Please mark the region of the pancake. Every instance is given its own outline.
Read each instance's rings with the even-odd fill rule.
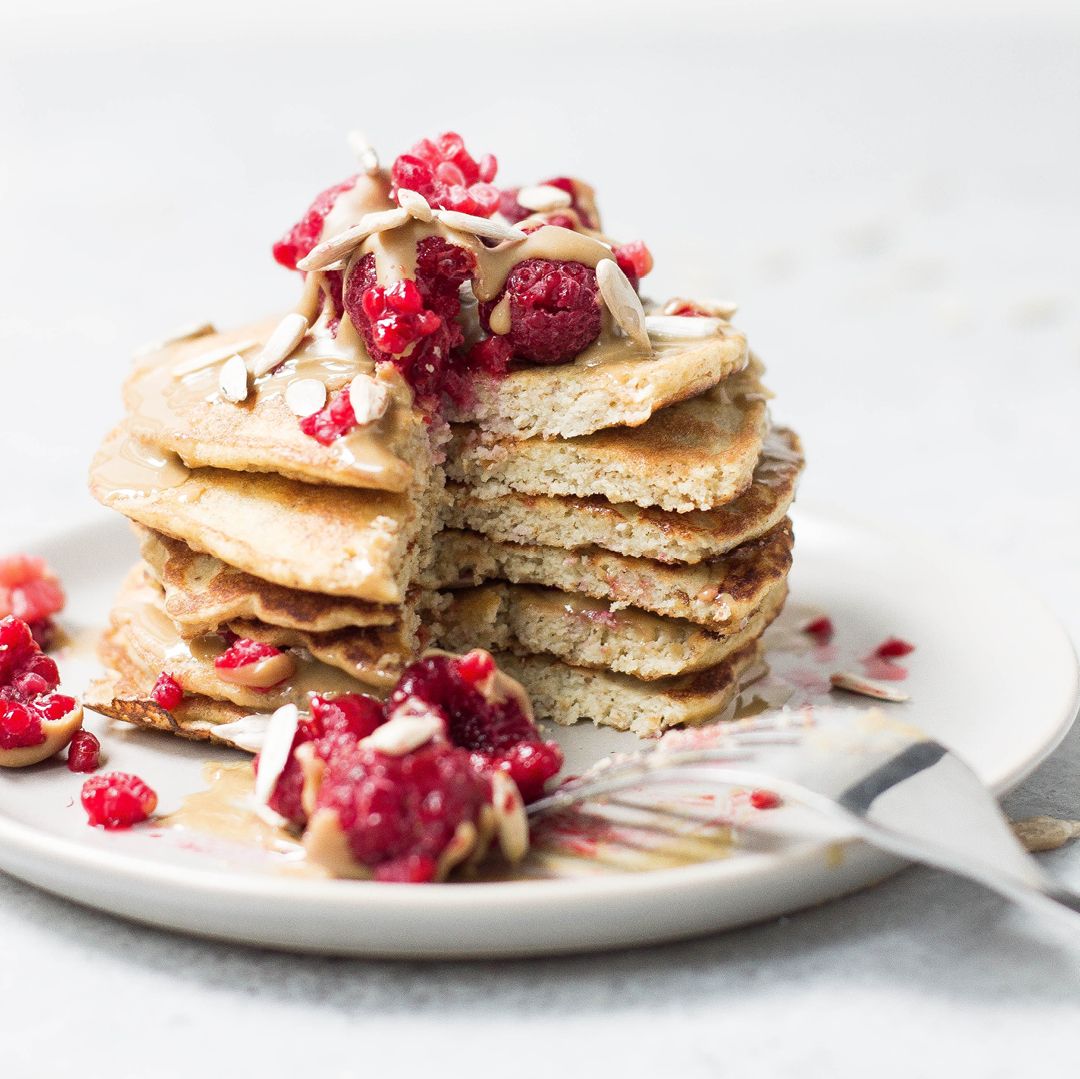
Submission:
[[[477,379],[472,386],[474,397],[467,405],[450,403],[446,417],[453,422],[473,422],[483,431],[514,439],[579,437],[612,426],[637,426],[647,421],[654,412],[697,395],[746,366],[749,356],[745,335],[727,325],[714,337],[678,343],[656,344],[653,358],[615,360],[588,365],[588,354],[579,362],[517,370],[500,379]]]
[[[549,654],[580,667],[603,668],[644,680],[654,680],[712,667],[759,636],[779,613],[786,597],[786,584],[781,580],[770,589],[759,608],[741,625],[732,625],[724,636],[685,621],[661,617],[631,608],[612,612],[605,603],[584,596],[550,589],[516,585],[485,585],[457,593],[441,617],[440,644],[456,652],[474,647],[524,654]]]
[[[750,540],[724,555],[693,565],[666,565],[650,559],[633,558],[596,548],[585,548],[570,552],[563,548],[500,542],[472,531],[446,530],[437,536],[435,562],[429,573],[434,588],[472,587],[488,580],[503,580],[516,584],[547,586],[567,592],[577,592],[608,603],[613,611],[628,606],[668,617],[684,619],[722,633],[729,625],[740,625],[761,603],[767,591],[790,570],[793,538],[790,522],[785,520],[764,536]]]
[[[195,552],[182,541],[139,527],[142,558],[164,592],[164,609],[186,637],[214,631],[234,620],[249,620],[314,632],[327,632],[347,627],[390,626],[400,622],[404,631],[414,636],[419,625],[414,602],[397,607],[297,590],[270,583],[235,568],[210,555]]]
[[[470,426],[455,425],[446,463],[448,477],[466,483],[482,499],[514,491],[534,495],[604,496],[607,500],[682,512],[713,508],[736,499],[749,488],[768,425],[767,394],[760,381],[762,366],[755,360],[745,371],[725,380],[705,393],[661,411],[641,427],[608,429],[578,438],[516,440],[489,436]]]
[[[379,604],[401,604],[418,567],[428,561],[436,505],[433,497],[416,500],[404,494],[339,487],[319,487],[277,476],[207,468],[190,470],[169,454],[165,457],[133,438],[123,426],[110,435],[91,466],[91,490],[100,502],[146,527],[184,541],[195,551],[209,554],[252,575],[289,588],[356,598]]]
[[[301,378],[318,378],[331,393],[347,385],[354,375],[374,370],[370,360],[348,358],[328,335],[307,337],[295,354],[269,374],[253,381],[248,399],[237,405],[222,399],[218,387],[221,362],[179,376],[175,372],[205,356],[227,356],[229,347],[251,342],[261,346],[277,324],[274,320],[175,343],[138,360],[125,385],[124,399],[129,411],[129,428],[142,439],[178,455],[190,468],[207,467],[275,473],[299,480],[402,492],[415,484],[424,485],[431,455],[427,424],[411,404],[411,390],[390,365],[383,365],[379,376],[390,390],[390,405],[383,416],[326,447],[301,431],[298,417],[288,408],[283,394],[290,383]]]
[[[122,672],[147,695],[163,670],[173,676],[187,692],[234,704],[244,709],[265,712],[290,703],[306,709],[311,696],[366,692],[385,684],[385,680],[360,670],[354,678],[339,668],[317,660],[302,651],[293,652],[297,671],[282,684],[265,692],[225,680],[213,663],[229,647],[224,637],[213,633],[184,641],[164,611],[161,593],[140,565],[135,567],[126,579],[110,616],[110,624],[103,637],[102,656],[105,661],[123,655]]]
[[[479,497],[462,484],[449,483],[442,517],[449,528],[476,530],[494,541],[541,545],[570,549],[597,547],[632,557],[641,557],[669,563],[697,563],[720,555],[774,528],[790,509],[804,462],[799,438],[789,429],[775,428],[767,435],[748,490],[735,500],[712,510],[677,513],[625,503],[613,503],[600,496],[582,498],[510,492],[493,497]]]
[[[717,665],[693,674],[647,682],[612,672],[573,666],[549,656],[502,653],[495,656],[501,669],[524,685],[530,696],[537,718],[568,726],[584,721],[629,731],[643,737],[654,736],[673,726],[698,724],[717,718],[736,698],[742,685],[761,672],[759,648],[755,641],[734,652]]]

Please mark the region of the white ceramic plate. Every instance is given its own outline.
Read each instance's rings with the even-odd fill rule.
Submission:
[[[272,947],[364,956],[429,957],[545,954],[634,945],[689,936],[762,920],[850,892],[890,874],[899,863],[858,843],[825,841],[789,806],[771,811],[774,830],[797,836],[780,844],[737,832],[735,845],[698,843],[689,865],[668,836],[646,853],[637,847],[624,858],[607,835],[600,844],[575,837],[541,863],[546,878],[424,886],[328,881],[294,875],[293,852],[254,850],[185,829],[148,827],[111,835],[88,827],[77,799],[82,779],[56,763],[0,776],[0,867],[42,888],[105,911],[171,929]],[[1077,698],[1077,662],[1068,638],[1039,602],[995,570],[919,537],[866,526],[836,514],[800,511],[796,518],[797,547],[789,624],[814,609],[829,613],[838,630],[835,648],[775,657],[794,683],[809,687],[830,669],[853,666],[881,640],[894,633],[917,644],[917,651],[905,660],[910,703],[888,706],[955,749],[999,794],[1022,779],[1059,743],[1074,716]],[[71,596],[66,621],[76,643],[59,656],[67,688],[76,690],[93,669],[88,644],[136,550],[122,523],[108,520],[35,546],[60,572]],[[204,786],[204,764],[230,759],[230,753],[117,726],[90,717],[89,726],[103,736],[110,768],[137,772],[155,787],[166,812]],[[584,727],[558,732],[572,772],[634,739]],[[718,816],[738,815],[737,798]]]

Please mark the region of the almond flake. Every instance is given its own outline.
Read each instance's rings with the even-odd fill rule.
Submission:
[[[288,358],[297,347],[309,329],[308,319],[304,315],[294,312],[285,316],[272,333],[260,352],[252,362],[252,376],[258,378],[273,370]]]
[[[528,237],[522,230],[493,220],[452,210],[439,209],[434,211],[434,217],[449,228],[473,234],[482,238],[500,241],[522,242]]]
[[[645,315],[640,298],[624,273],[614,260],[605,258],[596,265],[597,280],[601,294],[613,317],[625,334],[638,345],[646,349],[651,349]]]
[[[411,217],[423,222],[429,222],[433,220],[433,211],[427,200],[418,192],[408,189],[397,189],[397,200],[401,208],[408,212]]]
[[[369,236],[379,232],[399,227],[407,222],[411,216],[402,207],[364,214],[358,222],[327,240],[316,245],[306,257],[297,263],[297,268],[306,272],[325,269],[346,255],[350,253]]]
[[[377,153],[363,132],[354,130],[348,134],[348,145],[367,175],[377,175],[380,171],[380,163]]]
[[[220,364],[234,355],[238,355],[258,346],[259,342],[253,339],[246,339],[241,341],[211,350],[193,357],[174,366],[172,370],[175,377],[180,378],[195,373],[208,367]]]
[[[650,337],[654,339],[671,340],[709,337],[721,334],[729,326],[728,322],[712,317],[704,316],[648,315],[645,319],[645,324]]]
[[[300,418],[306,418],[322,410],[325,405],[327,397],[327,390],[325,384],[318,379],[310,378],[302,378],[290,382],[286,389],[284,396],[286,404],[291,411]]]
[[[258,770],[255,777],[254,797],[257,802],[264,805],[269,801],[278,780],[288,763],[299,722],[299,713],[295,704],[287,704],[276,710],[270,718],[260,753]]]
[[[542,184],[520,188],[516,196],[516,200],[521,207],[535,212],[545,212],[569,207],[573,201],[570,193],[552,185]]]
[[[224,364],[219,374],[219,390],[223,399],[232,403],[240,403],[247,399],[249,391],[247,366],[242,356],[234,353]]]
[[[354,377],[349,386],[350,400],[358,425],[365,425],[382,417],[386,412],[389,405],[390,395],[386,385],[367,374],[362,373]]]
[[[833,687],[879,700],[897,703],[901,703],[910,700],[910,696],[888,685],[868,679],[856,674],[844,672],[837,672],[830,675],[830,682]]]

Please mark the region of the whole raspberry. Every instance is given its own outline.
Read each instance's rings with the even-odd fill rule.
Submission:
[[[42,648],[48,647],[55,630],[53,616],[61,611],[65,604],[65,595],[57,577],[42,558],[26,555],[16,555],[0,559],[0,618],[12,616],[27,623],[34,638]]]
[[[157,807],[157,794],[138,777],[127,773],[115,772],[93,776],[84,783],[81,794],[81,802],[88,815],[90,826],[103,826],[107,830],[126,829],[148,818]]]
[[[321,192],[315,199],[304,215],[273,247],[273,256],[278,263],[295,271],[298,262],[306,256],[318,242],[325,220],[339,197],[354,187],[359,178],[357,174]]]
[[[365,738],[385,722],[386,718],[381,700],[362,694],[345,694],[334,698],[312,697],[310,703],[311,718],[320,737],[330,735],[347,734],[359,739]]]
[[[167,711],[171,711],[180,705],[184,696],[184,692],[179,682],[170,674],[163,671],[159,676],[151,692],[151,697],[159,706]]]
[[[447,131],[433,140],[423,139],[414,146],[409,153],[401,155],[394,161],[391,171],[394,189],[409,189],[423,195],[432,206],[489,218],[499,206],[499,191],[491,183],[497,173],[497,161],[493,155],[484,155],[478,163],[468,152],[460,135]]]
[[[612,249],[618,265],[623,271],[635,289],[637,289],[641,278],[647,275],[652,270],[654,263],[651,253],[643,241],[634,241],[626,244],[616,246]]]
[[[67,766],[70,771],[78,773],[87,773],[96,771],[100,764],[100,742],[96,736],[84,729],[80,729],[73,737],[68,749]]]
[[[557,364],[571,360],[597,339],[602,326],[602,314],[595,270],[580,263],[537,259],[528,259],[518,264],[507,277],[504,292],[510,299],[510,331],[506,336],[515,356],[541,364]],[[481,321],[488,329],[488,318],[501,297],[480,306]]]

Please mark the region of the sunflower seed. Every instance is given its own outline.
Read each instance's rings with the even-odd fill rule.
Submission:
[[[397,199],[400,207],[408,212],[411,217],[423,222],[430,222],[433,218],[433,212],[429,203],[422,195],[415,191],[407,189],[397,189]]]
[[[663,340],[711,337],[722,333],[729,324],[722,320],[715,318],[702,316],[650,315],[645,317],[645,324],[650,338]]]
[[[258,346],[259,342],[253,339],[247,339],[202,353],[178,364],[173,369],[173,375],[178,378],[189,375],[208,367],[217,365],[235,354],[240,354]]]
[[[358,222],[327,240],[316,245],[306,257],[297,263],[298,270],[308,271],[324,269],[359,246],[367,237],[376,233],[401,226],[409,220],[410,214],[405,209],[397,208],[365,214]]]
[[[414,697],[409,697],[392,711],[389,720],[360,742],[362,748],[375,750],[390,756],[403,756],[445,733],[445,721],[427,705]]]
[[[139,347],[134,354],[137,358],[162,350],[170,345],[215,333],[217,329],[212,322],[190,323],[172,331],[160,340],[149,342]]]
[[[536,212],[545,212],[568,207],[572,204],[572,197],[570,193],[560,188],[550,185],[542,184],[520,188],[516,196],[516,200],[521,207]]]
[[[842,672],[837,672],[830,675],[830,682],[833,687],[879,700],[896,703],[900,703],[910,700],[910,696],[885,684],[868,679],[857,674]]]
[[[219,391],[224,400],[235,403],[243,402],[248,396],[249,391],[247,367],[243,358],[237,354],[233,354],[224,364],[219,374]]]
[[[698,301],[677,297],[668,301],[662,309],[662,315],[681,315],[690,310],[712,317],[729,321],[739,309],[736,302],[721,300],[706,300]]]
[[[646,319],[640,298],[624,273],[613,259],[603,259],[596,265],[596,274],[600,292],[612,315],[624,333],[645,350],[651,348],[646,324]]]
[[[450,210],[434,210],[434,217],[449,228],[470,233],[482,238],[500,241],[524,241],[527,237],[526,233],[515,227],[477,216]]]
[[[363,132],[355,130],[348,134],[348,142],[351,149],[367,175],[377,175],[381,169],[377,153]]]
[[[309,325],[307,317],[294,312],[285,316],[275,329],[259,353],[252,361],[251,372],[254,378],[258,378],[273,370],[290,356],[308,331]]]
[[[521,796],[517,786],[506,772],[495,768],[490,774],[492,791],[492,804],[496,819],[499,844],[503,854],[511,862],[520,861],[528,851],[529,841],[529,826]]]
[[[325,405],[327,397],[327,390],[325,384],[318,379],[310,378],[302,378],[290,382],[286,389],[284,396],[286,404],[293,413],[301,418],[306,418],[322,410]]]
[[[349,386],[350,400],[358,425],[365,425],[382,417],[386,412],[389,405],[389,392],[386,385],[364,372],[354,377]]]

